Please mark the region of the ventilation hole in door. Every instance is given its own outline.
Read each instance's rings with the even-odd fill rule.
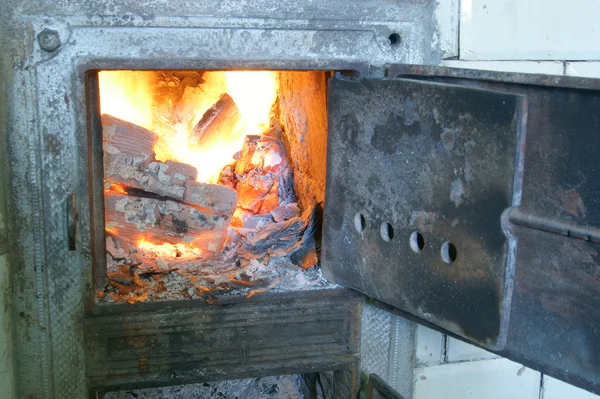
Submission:
[[[393,47],[396,47],[400,45],[401,41],[401,36],[397,33],[393,33],[389,35],[388,40],[389,44]]]
[[[356,213],[354,219],[354,225],[357,232],[362,233],[366,227],[366,220],[364,215],[360,213]]]
[[[411,235],[409,241],[411,249],[416,253],[419,253],[424,249],[425,243],[423,235],[419,232],[415,231],[411,233]]]
[[[448,264],[452,263],[456,260],[457,256],[457,250],[454,244],[450,242],[446,242],[442,244],[441,251],[441,256],[444,262]]]
[[[388,242],[393,239],[394,235],[394,231],[392,226],[389,222],[385,222],[381,224],[380,230],[380,234],[383,240],[387,242]]]

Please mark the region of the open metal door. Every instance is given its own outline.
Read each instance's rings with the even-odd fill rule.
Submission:
[[[368,295],[485,348],[586,389],[600,393],[600,81],[572,78],[496,73],[413,66],[391,66],[387,78],[348,79],[339,74],[330,80],[328,105],[329,117],[328,168],[323,239],[323,269],[327,278]]]

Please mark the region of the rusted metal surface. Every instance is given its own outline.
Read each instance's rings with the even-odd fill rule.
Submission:
[[[432,290],[423,274],[425,270],[436,269],[439,260],[417,264],[405,233],[386,243],[374,233],[357,238],[350,215],[330,210],[331,203],[340,210],[340,199],[357,209],[364,205],[346,194],[358,190],[353,187],[328,192],[325,227],[326,247],[326,267],[332,275],[345,272],[347,279],[365,282],[358,289],[486,348],[548,374],[594,392],[600,392],[600,362],[597,355],[600,345],[600,260],[598,256],[600,237],[600,187],[597,156],[600,150],[600,80],[511,74],[417,66],[396,65],[387,72],[402,89],[397,94],[406,103],[406,87],[437,87],[437,97],[448,97],[448,88],[475,90],[493,95],[472,109],[486,108],[490,112],[501,110],[493,101],[494,96],[508,95],[520,99],[520,129],[504,128],[504,135],[516,139],[504,150],[512,151],[513,167],[512,200],[501,204],[490,199],[474,207],[465,202],[454,209],[467,224],[486,221],[486,233],[504,237],[504,245],[489,246],[486,237],[470,229],[466,238],[489,250],[492,257],[500,257],[504,285],[497,298],[500,316],[496,348],[465,333],[465,328],[481,319],[478,313],[463,314],[462,299],[477,307],[483,305],[475,291],[464,290],[465,297],[453,294],[452,288]],[[429,187],[435,187],[445,176],[429,166],[430,160],[423,156],[407,166],[408,170],[422,170],[421,174],[407,175],[406,185],[388,184],[390,194],[398,202],[409,201]],[[348,226],[348,235],[362,250],[349,256],[345,269],[329,262],[332,252],[341,245],[328,230]],[[345,155],[349,171],[355,156],[338,143],[337,151],[330,147],[329,189],[336,185],[336,160]],[[430,128],[420,125],[412,145],[396,145],[397,169],[401,168],[407,152],[412,152],[420,136],[429,137]],[[451,229],[452,216],[448,208],[438,207],[431,211],[433,220]],[[363,261],[392,242],[399,254],[368,263]],[[412,293],[422,290],[446,300],[442,307],[426,307],[428,299],[415,298]],[[465,317],[449,329],[445,319],[438,320],[446,308],[451,308]],[[474,147],[489,163],[480,165],[485,176],[488,169],[497,168],[495,156],[480,146]],[[492,264],[476,251],[461,252],[469,263]],[[378,211],[385,214],[406,213],[404,208],[389,204]],[[352,126],[357,135],[365,136],[368,126],[362,119]],[[447,141],[443,131],[431,137],[438,148],[444,148]],[[387,118],[387,123],[396,126],[397,131],[407,131],[403,119]],[[441,113],[444,119],[466,98],[453,96],[455,103]],[[390,175],[374,162],[362,161],[361,167]],[[462,134],[473,134],[467,118],[461,118]],[[448,287],[460,287],[461,279],[447,279]],[[459,265],[461,253],[459,246],[456,261],[447,266],[451,269]],[[490,123],[483,131],[492,133],[499,125]],[[427,99],[433,107],[424,111],[431,112],[437,100],[434,95]],[[369,205],[382,203],[380,197],[374,194]],[[428,202],[422,201],[408,212],[421,209]],[[398,269],[406,271],[400,276],[395,274]],[[446,158],[440,150],[435,157]],[[459,267],[457,277],[466,269]],[[485,292],[485,285],[477,285]]]
[[[323,250],[324,270],[330,279],[416,314],[460,335],[474,340],[489,348],[496,349],[500,346],[502,303],[504,289],[506,253],[509,244],[501,228],[501,215],[515,200],[513,181],[515,170],[515,149],[522,139],[520,132],[523,117],[521,97],[467,88],[388,79],[364,79],[356,81],[333,79],[330,86],[328,176]],[[444,246],[454,246],[456,254],[448,252],[446,262],[440,254]],[[386,231],[388,223],[394,233]]]
[[[115,305],[98,307],[85,319],[86,373],[91,391],[106,391],[270,375],[345,370],[353,375],[346,389],[357,390],[356,374],[358,362],[361,296],[345,288],[298,293],[258,295],[250,299],[239,297],[224,297],[218,303],[210,305],[197,300],[162,303],[143,303],[135,305]]]

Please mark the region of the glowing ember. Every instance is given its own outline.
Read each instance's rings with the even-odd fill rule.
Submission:
[[[233,155],[242,148],[245,136],[252,134],[260,134],[270,127],[272,107],[277,98],[278,84],[276,72],[263,71],[228,71],[203,73],[200,84],[187,86],[179,98],[169,97],[169,84],[160,82],[155,71],[103,71],[99,73],[100,101],[101,112],[142,127],[156,134],[157,138],[153,148],[156,160],[161,162],[174,161],[197,168],[196,181],[213,184],[218,182],[219,176],[224,167],[233,162]],[[205,114],[225,93],[229,94],[239,112],[239,118],[219,124],[219,133],[203,136],[199,146],[191,139],[194,128]],[[194,243],[182,244],[152,243],[142,238],[137,243],[138,249],[166,258],[188,258],[201,256],[200,250],[193,247]],[[111,184],[106,187],[106,194],[127,194],[125,187],[118,184]],[[282,160],[275,154],[273,159],[267,159],[268,166],[278,164]],[[108,226],[107,233],[116,234],[115,226]]]
[[[201,250],[184,244],[170,244],[166,243],[162,244],[154,244],[149,242],[142,238],[137,242],[138,249],[146,252],[153,256],[164,258],[174,258],[187,259],[196,258],[202,255]]]
[[[108,235],[110,235],[114,236],[118,235],[118,229],[115,227],[111,228],[107,227],[105,227],[105,230]]]
[[[105,191],[106,193],[110,193],[127,194],[127,192],[124,186],[119,184],[111,183],[106,183],[105,186]]]

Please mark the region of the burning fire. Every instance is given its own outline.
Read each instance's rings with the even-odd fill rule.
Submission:
[[[138,249],[155,254],[156,255],[163,258],[179,258],[183,259],[196,257],[200,254],[200,250],[183,244],[170,244],[166,243],[162,244],[154,244],[149,242],[142,238],[137,242]]]
[[[127,194],[127,192],[124,186],[119,184],[113,183],[106,183],[105,187],[105,191],[106,193],[110,193]]]
[[[271,108],[277,97],[277,84],[275,72],[261,71],[234,71],[225,73],[227,92],[234,100],[242,115],[245,122],[245,129],[241,135],[242,141],[245,136],[251,134],[260,134],[270,127]],[[236,148],[240,149],[241,145]]]
[[[196,181],[217,184],[221,170],[232,162],[234,154],[242,149],[245,136],[264,132],[270,127],[272,107],[276,100],[278,89],[277,73],[267,71],[236,71],[206,72],[202,74],[202,83],[195,87],[187,86],[179,99],[169,96],[169,83],[159,79],[159,75],[151,71],[100,71],[99,78],[101,112],[140,126],[157,134],[158,138],[154,146],[154,152],[157,160],[163,162],[171,160],[194,166],[198,172]],[[204,137],[200,145],[194,145],[192,138],[195,127],[204,115],[225,93],[230,96],[238,110],[240,117],[227,123],[220,124],[218,133]],[[150,243],[142,238],[136,243],[139,250],[151,252],[162,257],[188,257],[197,256],[199,250],[192,245],[179,244],[175,245]],[[126,194],[124,186],[113,184],[106,192]],[[267,159],[267,163],[276,165],[281,159]],[[116,229],[106,230],[110,233],[116,233]]]
[[[278,84],[275,72],[265,71],[243,71],[205,72],[202,77],[204,81],[196,94],[184,95],[178,103],[165,115],[157,104],[165,101],[154,96],[153,89],[156,85],[156,78],[152,72],[138,71],[101,71],[99,75],[101,95],[101,113],[110,114],[118,118],[141,126],[158,134],[159,138],[154,149],[157,160],[164,162],[172,160],[193,165],[198,171],[197,182],[216,183],[223,168],[231,162],[235,153],[241,149],[246,135],[263,133],[270,126],[271,108],[277,97]],[[222,132],[203,141],[201,148],[191,144],[190,136],[193,127],[223,93],[229,94],[233,99],[241,115],[240,121],[223,127]]]
[[[153,72],[143,71],[103,71],[99,73],[99,82],[101,93],[101,113],[110,114],[121,119],[135,124],[150,130],[153,128],[153,120],[151,104],[152,98],[152,89],[155,79]]]

